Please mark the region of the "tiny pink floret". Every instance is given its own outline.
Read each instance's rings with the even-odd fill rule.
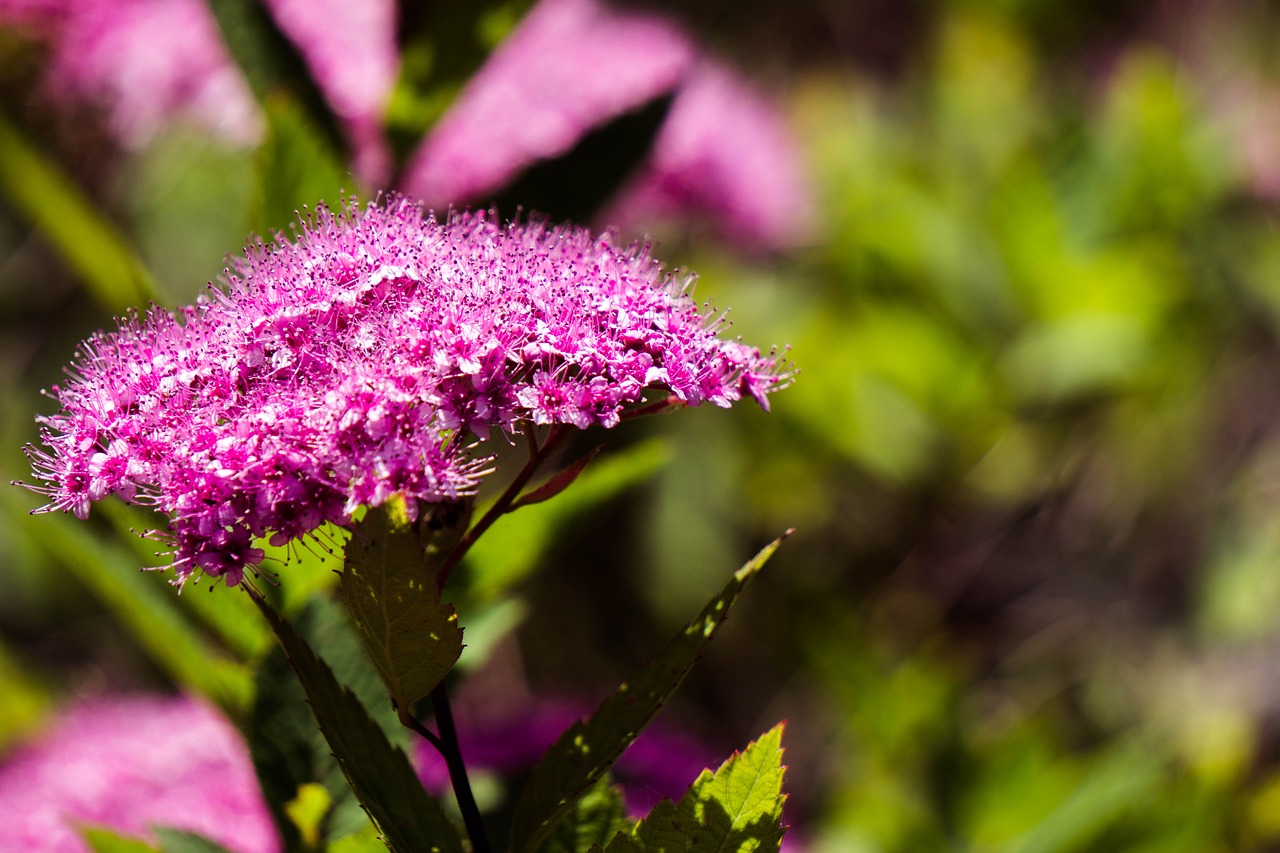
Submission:
[[[50,390],[62,411],[41,419],[43,448],[27,449],[51,509],[87,516],[92,502],[113,494],[165,513],[178,583],[198,572],[238,584],[245,569],[263,560],[262,539],[279,546],[312,533],[325,523],[349,524],[356,509],[403,497],[410,509],[472,495],[491,462],[480,449],[493,428],[507,434],[529,425],[613,426],[636,404],[663,398],[725,406],[747,395],[761,402],[790,376],[773,355],[717,335],[722,317],[700,307],[690,297],[692,278],[665,272],[644,246],[616,247],[611,236],[535,222],[501,225],[486,213],[455,214],[442,224],[406,198],[392,197],[382,204],[318,210],[292,241],[253,245],[197,304],[172,314],[156,307],[84,342],[64,384]]]

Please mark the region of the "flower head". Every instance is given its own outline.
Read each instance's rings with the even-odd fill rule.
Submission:
[[[166,513],[179,582],[200,571],[233,584],[264,555],[256,540],[285,544],[329,523],[348,524],[356,508],[400,496],[412,515],[420,505],[454,501],[472,494],[489,462],[474,451],[494,429],[507,433],[532,425],[612,426],[644,399],[662,394],[689,406],[709,401],[724,407],[748,394],[767,407],[767,394],[788,381],[774,356],[717,335],[722,319],[692,302],[690,277],[667,274],[642,245],[619,249],[610,235],[534,222],[501,225],[486,213],[455,214],[442,224],[405,197],[361,208],[353,202],[336,214],[321,207],[294,239],[252,246],[204,298],[175,314],[155,308],[83,343],[65,384],[51,389],[62,410],[41,420],[43,448],[28,449],[50,509],[87,516],[91,503],[112,493]]]

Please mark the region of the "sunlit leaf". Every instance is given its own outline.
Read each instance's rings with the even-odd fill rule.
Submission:
[[[80,835],[94,853],[163,853],[159,849],[139,839],[120,835],[110,830],[98,827],[86,826],[80,829]]]
[[[385,506],[373,508],[356,526],[347,548],[346,561],[341,581],[343,599],[368,652],[398,708],[407,710],[440,683],[461,655],[463,633],[452,605],[441,600],[436,571],[440,551],[431,547],[433,535],[420,536],[417,529]],[[443,531],[446,538],[455,531]]]
[[[572,487],[562,492],[555,500],[543,502],[502,517],[472,547],[466,559],[467,570],[463,574],[470,599],[476,602],[489,602],[524,578],[537,566],[539,558],[553,542],[557,531],[568,522],[628,488],[646,480],[670,460],[670,453],[666,445],[656,439],[598,458],[577,477]]]
[[[575,724],[563,734],[532,773],[519,798],[513,820],[513,850],[535,851],[560,819],[573,808],[580,798],[602,777],[652,719],[684,679],[745,588],[781,544],[780,537],[735,573],[733,578],[693,621],[674,637],[662,653],[621,686],[601,704],[590,718]]]
[[[779,725],[727,761],[714,773],[705,770],[677,805],[663,799],[634,829],[630,840],[617,839],[606,848],[611,853],[623,853],[637,848],[644,851],[679,850],[689,853],[721,853],[728,851],[766,853],[779,851],[784,832],[781,822],[783,804],[786,798],[782,791],[783,774],[781,736],[783,727]]]
[[[602,447],[598,446],[588,453],[576,460],[564,469],[554,475],[546,482],[520,496],[517,500],[513,502],[509,511],[513,511],[518,508],[543,502],[557,496],[575,481],[599,451]]]
[[[154,831],[160,843],[159,847],[162,853],[231,853],[226,848],[214,841],[197,833],[165,827],[155,827]]]

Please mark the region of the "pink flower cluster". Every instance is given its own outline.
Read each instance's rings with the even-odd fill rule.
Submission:
[[[157,825],[199,833],[238,853],[277,853],[282,847],[264,801],[245,745],[234,727],[209,706],[188,698],[138,697],[95,699],[64,712],[39,739],[14,751],[0,766],[0,850],[51,853],[88,853],[90,847],[80,838],[80,826],[102,827],[129,836],[151,836],[150,826]]]
[[[786,384],[787,374],[772,355],[716,335],[723,318],[697,306],[689,294],[692,278],[667,274],[643,247],[618,248],[609,236],[536,222],[501,225],[484,213],[455,214],[442,224],[406,198],[392,197],[383,204],[316,213],[293,242],[253,245],[226,276],[224,285],[176,315],[156,308],[84,343],[66,384],[52,389],[62,411],[42,419],[44,449],[28,449],[50,509],[87,516],[91,502],[115,494],[166,513],[179,582],[197,571],[238,584],[245,567],[263,559],[258,537],[280,545],[309,534],[325,522],[348,523],[355,509],[402,495],[412,513],[420,504],[455,500],[474,491],[489,462],[472,452],[494,427],[506,433],[528,425],[612,426],[646,396],[667,395],[689,406],[708,401],[724,407],[748,394],[767,408],[766,394]]]

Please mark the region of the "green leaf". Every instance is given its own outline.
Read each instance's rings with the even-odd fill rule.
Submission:
[[[158,849],[139,839],[120,835],[108,829],[90,826],[80,826],[79,831],[81,836],[94,853],[162,853]]]
[[[154,827],[154,831],[160,843],[160,850],[164,853],[229,853],[228,849],[214,841],[196,833],[167,827]]]
[[[256,659],[274,644],[271,634],[256,607],[240,589],[212,583],[207,586],[193,585],[176,598],[178,605],[196,617],[204,627],[210,630],[224,646],[242,660],[249,661]],[[154,513],[115,499],[95,503],[95,511],[101,512],[124,543],[128,543],[142,565],[155,565],[154,541],[140,537],[135,532],[164,524],[165,520]],[[154,586],[165,587],[164,572],[155,572],[150,575]],[[170,589],[165,598],[172,598]]]
[[[333,803],[324,821],[322,835],[333,840],[371,828],[369,818],[362,809],[306,703],[306,696],[279,643],[273,649],[259,664],[255,682],[255,701],[247,729],[250,750],[265,798],[289,850],[307,830],[298,823],[291,809],[300,791],[314,782],[325,787]],[[370,666],[364,648],[343,609],[322,596],[317,596],[298,615],[292,627],[331,668],[338,681],[353,692],[364,707],[375,709],[372,715],[392,744],[403,745],[408,739],[408,731],[400,725],[386,698],[385,688]],[[255,607],[255,616],[262,617]]]
[[[461,655],[463,633],[452,605],[441,600],[436,571],[440,550],[434,547],[436,538],[449,539],[461,526],[450,526],[424,543],[417,530],[385,505],[371,509],[356,526],[347,548],[345,568],[341,580],[342,597],[366,648],[398,708],[406,712],[440,683]]]
[[[786,798],[781,791],[783,776],[781,737],[783,728],[780,724],[724,763],[715,773],[704,771],[677,805],[663,799],[634,829],[630,840],[642,850],[679,850],[691,853],[746,853],[778,851],[784,834],[781,822],[783,804]],[[617,839],[606,848],[611,853],[633,850],[634,846]]]
[[[462,844],[437,801],[426,792],[404,753],[391,743],[352,691],[340,684],[330,668],[284,619],[255,594],[255,599],[274,631],[299,678],[318,723],[352,789],[381,832],[390,849],[396,853],[416,853],[429,850],[433,853],[462,853]]]
[[[599,780],[576,804],[574,808],[557,823],[547,840],[540,849],[540,853],[580,853],[593,847],[598,848],[606,844],[620,832],[625,833],[631,830],[634,822],[628,819],[622,792],[606,775]]]
[[[145,303],[155,296],[155,291],[149,273],[113,225],[104,218],[68,175],[4,116],[0,113],[0,189],[14,207],[31,222],[60,253],[71,269],[81,278],[100,305],[112,313]]]
[[[386,847],[372,830],[366,833],[348,835],[328,845],[325,849],[326,853],[385,853]]]
[[[1087,776],[1075,785],[1070,795],[1039,824],[1014,843],[1013,848],[1028,853],[1062,853],[1085,848],[1108,828],[1133,815],[1142,814],[1156,796],[1159,787],[1167,778],[1168,769],[1158,751],[1136,741],[1121,744],[1103,755]]]
[[[675,636],[661,654],[606,699],[591,717],[568,728],[535,769],[519,798],[513,820],[513,850],[536,851],[553,827],[604,774],[644,728],[681,683],[748,583],[753,579],[781,543],[785,535],[771,543],[743,567],[697,617]]]
[[[529,605],[522,597],[514,596],[500,599],[488,605],[480,605],[468,615],[466,655],[458,661],[454,671],[461,673],[473,672],[483,667],[505,638],[523,623],[529,612]]]
[[[397,162],[403,164],[416,151],[423,136],[447,110],[493,49],[516,25],[532,3],[528,0],[473,0],[465,3],[402,3],[399,7],[398,34],[400,62],[400,75],[388,102],[385,117],[387,135]]]
[[[298,832],[300,839],[307,849],[312,850],[319,848],[323,833],[323,824],[333,805],[333,799],[323,785],[316,783],[306,783],[299,786],[295,797],[283,805],[283,811]]]
[[[0,754],[4,754],[9,746],[38,729],[48,718],[53,698],[45,688],[18,661],[4,642],[0,639],[0,683],[5,686],[0,692]]]

